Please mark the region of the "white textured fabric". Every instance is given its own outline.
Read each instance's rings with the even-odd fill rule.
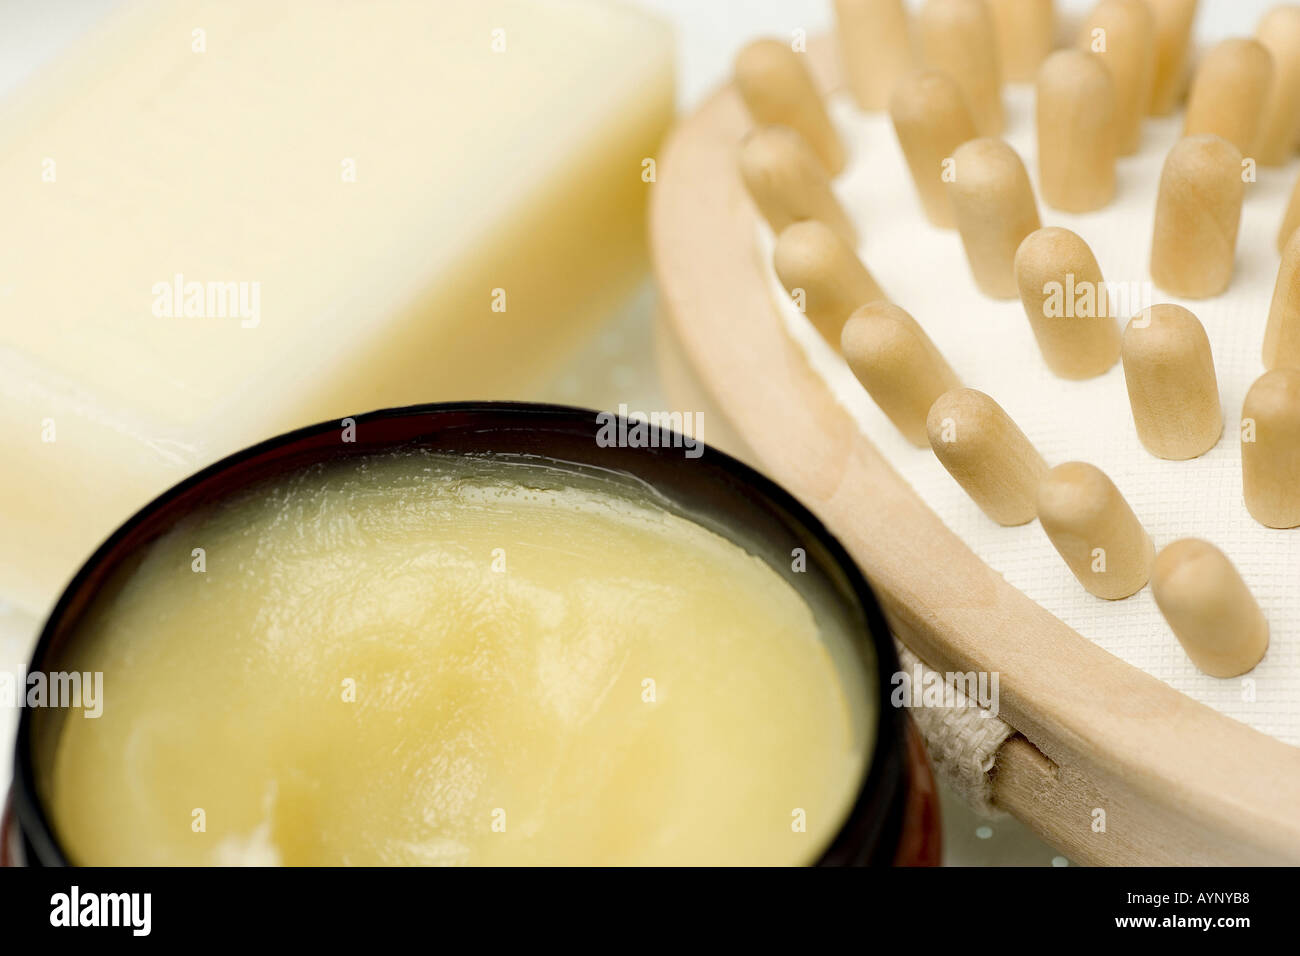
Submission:
[[[860,255],[887,294],[925,328],[966,385],[988,392],[1024,430],[1051,465],[1074,459],[1092,462],[1112,477],[1160,547],[1182,536],[1204,537],[1221,548],[1238,567],[1271,622],[1271,643],[1265,659],[1246,677],[1218,680],[1198,673],[1163,620],[1148,589],[1117,603],[1094,598],[1077,583],[1036,522],[1015,528],[1002,528],[983,515],[929,451],[907,444],[866,394],[840,357],[793,306],[769,268],[769,281],[795,338],[867,435],[947,525],[1007,580],[1084,635],[1126,661],[1216,709],[1292,745],[1300,745],[1300,532],[1265,529],[1251,518],[1243,504],[1238,431],[1244,394],[1263,370],[1260,353],[1279,257],[1273,244],[1297,168],[1261,169],[1246,193],[1234,278],[1228,292],[1211,300],[1180,300],[1153,290],[1154,301],[1182,303],[1201,319],[1212,343],[1226,427],[1215,449],[1191,462],[1154,459],[1137,440],[1120,365],[1097,379],[1074,383],[1054,377],[1041,358],[1020,302],[989,300],[975,288],[957,233],[934,228],[926,221],[886,114],[862,114],[838,96],[831,110],[852,151],[851,163],[835,188],[860,229]],[[1070,227],[1090,244],[1108,282],[1146,282],[1157,185],[1164,157],[1181,132],[1181,117],[1146,121],[1140,154],[1119,160],[1117,201],[1095,213],[1071,216],[1039,204],[1043,224]],[[1008,127],[1006,138],[1023,158],[1037,189],[1032,88],[1007,89]],[[758,238],[766,262],[771,262],[772,236],[764,225]]]
[[[1002,813],[992,804],[992,771],[998,749],[1015,731],[1004,721],[983,711],[977,706],[969,706],[965,694],[953,688],[953,707],[913,707],[908,710],[924,739],[930,759],[937,773],[979,813],[986,816],[996,816]],[[920,666],[928,684],[934,671],[900,642],[896,641],[902,670],[909,674]]]

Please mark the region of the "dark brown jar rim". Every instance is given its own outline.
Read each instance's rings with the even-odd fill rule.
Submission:
[[[212,464],[158,496],[118,528],[84,564],[62,594],[42,629],[28,672],[50,670],[94,598],[130,556],[174,526],[181,517],[256,484],[314,464],[409,449],[527,459],[616,474],[650,486],[670,506],[758,554],[805,594],[807,576],[789,574],[791,549],[804,548],[808,570],[829,589],[849,619],[860,623],[851,636],[869,688],[875,688],[876,728],[872,750],[850,811],[817,865],[891,864],[896,860],[915,802],[917,766],[909,754],[909,722],[905,713],[889,705],[890,682],[899,665],[889,631],[870,585],[842,546],[810,511],[770,480],[733,457],[708,446],[698,458],[687,458],[681,446],[631,447],[598,443],[604,413],[566,406],[511,402],[458,402],[387,409],[305,427],[259,443]],[[19,720],[7,822],[12,832],[1,838],[11,862],[56,866],[70,863],[52,826],[38,788],[32,708],[23,708]],[[353,441],[341,440],[344,421],[351,423]],[[925,766],[923,787],[932,789]]]

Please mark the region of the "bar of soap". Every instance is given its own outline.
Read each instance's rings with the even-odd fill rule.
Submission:
[[[0,209],[0,432],[6,444],[0,516],[0,594],[41,613],[92,548],[138,506],[185,475],[228,452],[295,426],[381,407],[444,399],[516,397],[601,313],[628,293],[644,270],[645,159],[651,158],[673,111],[671,41],[666,26],[620,5],[584,0],[482,0],[472,3],[383,0],[349,3],[172,0],[123,9],[0,111]]]
[[[96,600],[59,669],[103,673],[105,705],[99,718],[71,715],[61,724],[49,789],[55,827],[74,861],[99,864],[788,864],[814,861],[838,831],[863,778],[876,720],[860,672],[840,668],[854,638],[796,589],[792,577],[696,522],[653,503],[628,481],[559,478],[555,468],[412,453],[359,459],[296,474],[189,517],[157,541]],[[206,548],[205,570],[193,571],[194,546]],[[193,829],[195,807],[204,810],[204,830]]]

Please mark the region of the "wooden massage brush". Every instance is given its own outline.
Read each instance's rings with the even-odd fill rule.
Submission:
[[[871,577],[899,639],[938,672],[998,672],[1001,715],[1017,732],[1000,747],[991,775],[991,797],[1079,861],[1105,863],[1300,862],[1300,574],[1300,484],[1300,190],[1295,159],[1300,142],[1300,5],[1280,5],[1250,35],[1226,39],[1191,60],[1195,0],[1100,0],[1079,24],[1058,24],[1051,0],[926,0],[911,17],[899,0],[837,0],[838,35],[801,47],[781,39],[756,40],[737,55],[734,80],[681,125],[666,149],[653,199],[651,236],[663,300],[666,351],[679,355],[681,395],[710,406],[731,426],[726,445],[780,479],[823,517]]]

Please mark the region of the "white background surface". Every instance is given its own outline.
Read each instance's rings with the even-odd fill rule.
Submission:
[[[831,28],[831,0],[625,0],[668,19],[678,31],[679,102],[685,110],[726,78],[735,53],[746,41],[763,34],[787,36],[798,27],[812,35]],[[647,287],[555,383],[552,399],[598,407],[615,407],[620,401],[639,408],[666,407],[652,374],[649,326],[654,308],[653,293]],[[90,27],[121,0],[4,0],[0,5],[0,96],[5,95],[77,35]],[[979,821],[952,796],[945,796],[945,859],[954,864],[1006,863],[1049,865],[1065,862],[1014,821]],[[1251,33],[1260,14],[1273,5],[1273,0],[1202,0],[1197,33],[1202,42],[1227,35]],[[0,600],[0,669],[23,672],[36,622],[8,612]],[[0,714],[0,785],[7,785],[13,714]],[[1058,9],[1079,13],[1091,5],[1079,0],[1058,0]],[[476,0],[428,0],[433,3]]]

